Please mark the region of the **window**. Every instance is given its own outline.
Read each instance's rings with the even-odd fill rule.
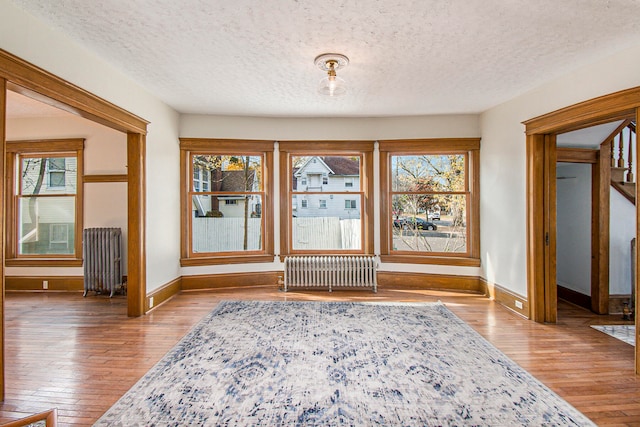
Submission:
[[[260,141],[236,141],[201,139],[181,139],[183,177],[192,177],[183,183],[183,187],[191,191],[185,191],[182,211],[184,236],[181,261],[182,265],[202,265],[235,262],[265,262],[273,260],[272,225],[270,206],[271,182],[269,175],[272,165],[273,143]]]
[[[479,165],[479,139],[460,139],[458,140],[380,141],[381,175],[384,171],[381,187],[385,201],[382,206],[381,251],[383,260],[392,262],[449,263],[456,265],[479,265],[479,232],[478,223],[479,201],[478,187]]]
[[[209,192],[210,176],[210,171],[204,167],[199,165],[195,165],[193,171],[193,192]]]
[[[49,158],[46,164],[48,170],[49,180],[48,186],[51,188],[59,188],[64,189],[65,185],[65,168],[66,160],[63,156],[58,158]]]
[[[84,140],[80,139],[33,141],[16,141],[7,143],[7,167],[12,180],[11,195],[8,199],[7,216],[6,251],[7,265],[82,265],[82,162]]]
[[[345,188],[353,188],[354,182],[353,178],[349,177],[350,178],[345,178],[344,183]]]
[[[281,254],[322,253],[373,253],[372,203],[368,196],[372,191],[372,173],[373,142],[352,142],[348,144],[331,142],[323,142],[320,148],[307,142],[280,142],[280,176],[281,184],[286,187],[289,206],[282,210],[281,219]],[[346,177],[352,182],[352,188],[346,190],[340,186]],[[302,177],[307,177],[310,186],[297,186],[296,182],[302,182]],[[338,184],[325,187],[329,182],[329,173]],[[296,209],[296,200],[301,200],[300,209]]]

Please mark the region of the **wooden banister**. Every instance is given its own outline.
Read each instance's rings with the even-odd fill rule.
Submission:
[[[630,126],[626,126],[629,130],[628,145],[628,169],[626,181],[627,183],[631,183],[635,182],[634,177],[632,165],[633,161],[632,146],[632,133],[635,133],[635,130]]]

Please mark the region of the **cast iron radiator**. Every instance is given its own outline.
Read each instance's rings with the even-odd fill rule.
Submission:
[[[377,293],[376,269],[377,265],[375,256],[350,256],[290,256],[285,258],[284,281],[284,292],[293,287],[327,287],[330,293],[334,287],[369,287]]]
[[[84,297],[90,291],[94,291],[98,293],[104,293],[109,292],[111,298],[117,290],[122,287],[122,234],[120,228],[89,228],[83,230],[84,287]]]

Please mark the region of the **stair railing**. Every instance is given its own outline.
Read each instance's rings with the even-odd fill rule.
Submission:
[[[636,128],[635,123],[631,120],[625,120],[605,142],[611,141],[612,145],[611,156],[611,164],[612,168],[624,169],[624,177],[623,182],[630,183],[634,183],[635,179],[633,171],[633,137],[636,133]],[[627,140],[626,146],[627,150],[627,154],[625,159],[625,136]],[[617,160],[614,156],[617,151]]]

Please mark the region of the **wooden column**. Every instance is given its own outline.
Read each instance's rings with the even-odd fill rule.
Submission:
[[[545,300],[544,296],[545,284],[544,244],[545,240],[543,215],[544,203],[544,136],[539,134],[527,135],[526,145],[527,155],[526,171],[527,175],[527,257],[528,261],[527,266],[528,298],[529,304],[529,318],[537,322],[545,322]]]
[[[609,222],[610,214],[610,202],[611,170],[608,159],[610,158],[612,147],[612,142],[610,141],[600,145],[599,166],[599,180],[598,203],[599,207],[598,220],[598,245],[599,249],[598,270],[598,283],[593,283],[592,290],[592,309],[595,313],[602,314],[608,314],[609,298],[609,254],[610,226]]]
[[[145,185],[145,169],[146,153],[145,146],[146,140],[145,135],[138,133],[127,133],[128,189],[128,280],[127,285],[128,307],[128,316],[132,317],[144,315],[144,300],[146,296],[146,262],[145,239],[145,216],[146,212]]]
[[[638,187],[636,184],[636,192],[635,196],[636,204],[636,256],[634,268],[636,273],[635,276],[635,328],[636,332],[635,341],[635,373],[640,375],[640,340],[638,339],[640,336],[640,317],[637,313],[640,300],[638,294],[638,285],[639,281],[638,266],[640,266],[640,250],[638,250],[638,240],[640,237],[640,199],[638,199]],[[636,108],[635,112],[636,122],[636,130],[640,117],[640,108]],[[640,144],[636,133],[636,153],[639,153]]]
[[[4,266],[5,262],[5,208],[6,204],[5,195],[5,178],[6,173],[5,169],[6,151],[6,119],[7,83],[5,79],[0,78],[0,139],[1,143],[0,156],[0,169],[2,172],[2,179],[0,179],[0,215],[0,276],[1,285],[0,300],[0,401],[5,401],[5,386],[4,339],[5,326],[4,322],[5,276]]]
[[[545,306],[544,321],[550,323],[557,323],[557,261],[556,257],[557,247],[557,207],[556,173],[557,169],[556,134],[544,136],[544,182],[545,192],[543,217],[544,215],[545,263]]]

